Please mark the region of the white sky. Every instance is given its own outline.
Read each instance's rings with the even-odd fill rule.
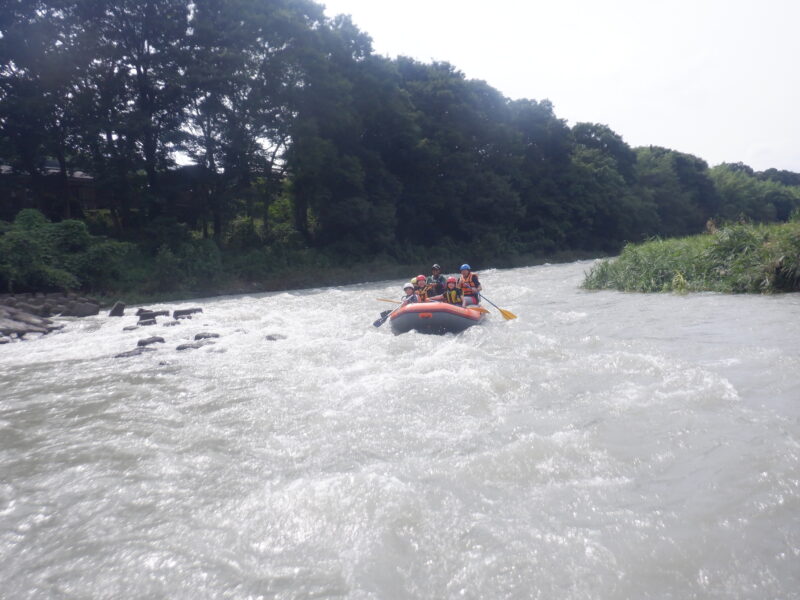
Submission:
[[[743,162],[760,171],[771,167],[800,171],[800,0],[321,0],[328,15],[350,14],[355,24],[372,37],[375,52],[389,56],[406,55],[424,62],[448,61],[470,78],[484,80],[510,98],[551,99],[557,116],[573,123],[584,121],[607,124],[632,146],[657,145],[697,155],[713,166],[722,162]]]

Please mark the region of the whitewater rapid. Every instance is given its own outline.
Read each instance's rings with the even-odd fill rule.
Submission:
[[[64,331],[0,349],[0,598],[378,598],[800,598],[800,296],[647,295],[585,291],[578,288],[590,262],[479,272],[487,297],[519,318],[506,322],[494,308],[488,322],[456,336],[392,335],[388,324],[376,329],[371,324],[388,305],[374,299],[401,296],[400,281],[153,305],[152,309],[200,306],[204,312],[176,326],[123,331],[136,317],[68,319]],[[166,338],[156,351],[131,358],[112,358],[151,334]],[[202,332],[220,333],[216,343],[179,353],[175,348]]]

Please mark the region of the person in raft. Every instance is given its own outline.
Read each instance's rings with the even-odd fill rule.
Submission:
[[[442,294],[435,296],[429,298],[429,301],[439,301],[455,305],[461,305],[463,300],[462,290],[457,287],[457,282],[456,278],[451,276],[447,278],[446,283],[447,286],[445,290]]]
[[[439,264],[432,264],[432,274],[428,277],[426,282],[429,290],[429,294],[435,295],[439,295],[443,294],[446,288],[446,281],[445,276],[441,274],[441,268]]]
[[[415,291],[419,299],[418,302],[426,302],[428,298],[429,287],[428,286],[426,277],[421,274],[411,281],[415,282]]]
[[[462,307],[473,305],[478,305],[480,301],[480,293],[482,289],[479,281],[477,275],[473,273],[469,264],[462,264],[460,268],[461,274],[456,285],[462,292],[463,296],[462,303]]]
[[[410,303],[414,303],[421,302],[415,290],[415,286],[413,282],[409,282],[404,285],[404,295],[402,299],[401,306],[404,306]]]

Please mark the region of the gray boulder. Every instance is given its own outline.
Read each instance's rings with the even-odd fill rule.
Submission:
[[[151,310],[149,311],[144,311],[137,313],[140,320],[144,320],[151,319],[155,318],[159,316],[169,316],[169,310],[163,310],[155,311]]]
[[[109,317],[120,317],[124,316],[124,312],[126,307],[126,305],[120,301],[117,301],[112,307],[109,312]]]
[[[114,358],[125,358],[130,357],[137,356],[146,352],[153,352],[157,350],[154,348],[142,347],[138,347],[138,348],[125,352],[115,355]]]
[[[133,325],[131,326],[127,326],[123,328],[123,331],[132,331],[138,329],[138,327],[137,325]]]
[[[202,313],[204,309],[197,307],[193,308],[183,309],[178,309],[173,312],[173,319],[186,318],[193,314],[198,313]]]
[[[139,326],[145,326],[156,325],[156,320],[155,318],[152,318],[148,319],[140,320],[138,323]]]
[[[165,343],[164,338],[156,336],[151,337],[142,339],[137,342],[137,346],[142,347],[150,345],[156,343]]]
[[[280,334],[269,334],[264,338],[268,341],[276,341],[280,340],[287,339],[287,336]]]
[[[38,333],[45,334],[57,328],[50,319],[39,317],[14,307],[0,306],[0,335],[15,335],[20,338],[29,333]]]
[[[199,333],[195,335],[194,339],[196,340],[200,340],[214,338],[218,338],[221,336],[217,333],[213,333],[203,332],[204,333]]]
[[[176,350],[180,351],[184,350],[193,349],[197,349],[202,347],[206,345],[210,345],[215,343],[214,341],[205,339],[207,340],[203,340],[197,341],[192,343],[182,344],[176,347]]]
[[[15,305],[17,309],[36,316],[45,317],[50,316],[49,314],[45,314],[47,311],[43,303],[41,304],[37,303],[34,301],[27,302],[19,302]]]
[[[61,314],[61,316],[74,317],[83,317],[97,315],[99,312],[99,305],[89,302],[76,301],[69,303]]]

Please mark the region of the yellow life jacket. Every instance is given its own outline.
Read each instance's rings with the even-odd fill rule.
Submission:
[[[457,287],[451,290],[448,287],[443,294],[443,301],[450,304],[461,304],[463,295],[461,290]]]

